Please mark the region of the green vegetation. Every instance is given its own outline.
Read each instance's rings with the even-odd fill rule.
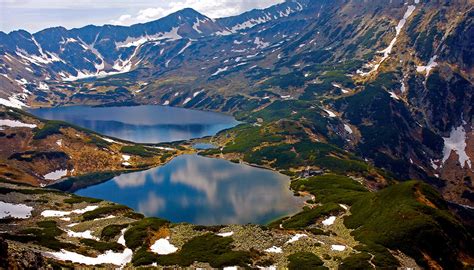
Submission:
[[[339,203],[350,205],[351,214],[345,218],[344,223],[347,227],[353,230],[352,235],[363,245],[356,247],[357,250],[375,255],[371,261],[376,267],[384,268],[396,266],[398,262],[388,250],[399,250],[412,257],[422,266],[427,267],[423,253],[433,258],[438,258],[442,267],[456,266],[460,267],[459,261],[449,254],[462,252],[458,248],[473,245],[472,235],[465,227],[450,214],[445,203],[439,194],[431,187],[423,183],[411,181],[390,186],[377,192],[369,192],[359,183],[347,177],[330,174],[305,179],[297,180],[292,183],[292,188],[301,191],[307,191],[315,196],[316,201],[325,205]],[[312,213],[306,210],[289,219],[291,222],[289,228],[304,226],[306,220],[311,220]],[[361,255],[346,260],[347,268],[357,267],[366,265],[365,257]]]
[[[329,268],[323,266],[323,262],[318,256],[313,253],[309,252],[298,252],[290,255],[288,257],[289,264],[288,265],[289,270],[320,270],[327,269]]]
[[[372,265],[368,262],[370,261],[372,256],[369,254],[364,252],[362,253],[352,254],[344,259],[343,259],[341,264],[340,264],[338,269],[341,270],[363,270],[374,269]],[[390,268],[386,268],[388,269],[392,269],[392,268],[391,266]],[[395,270],[396,268],[397,267],[393,267]]]
[[[107,141],[106,141],[98,136],[91,136],[90,143],[95,144],[97,147],[102,148],[108,148],[108,147],[113,144]]]
[[[103,240],[108,241],[118,236],[121,232],[121,230],[129,226],[126,224],[120,225],[114,224],[104,227],[101,233],[101,237],[99,237]]]
[[[90,211],[87,212],[82,215],[82,219],[86,221],[105,217],[112,214],[120,212],[133,211],[130,208],[122,205],[110,205],[112,206],[107,206],[98,208],[94,210]]]
[[[70,159],[68,155],[66,153],[58,151],[45,152],[41,151],[24,151],[26,152],[21,152],[13,153],[8,159],[12,160],[12,159],[25,162],[31,162],[41,160],[48,160],[59,159],[68,160]]]
[[[47,220],[45,221],[41,221],[37,223],[38,228],[28,228],[21,231],[16,235],[8,234],[2,235],[7,239],[24,243],[33,243],[57,251],[61,249],[73,249],[77,247],[70,243],[66,243],[59,241],[56,237],[60,236],[64,232],[57,227],[57,223],[54,221]]]
[[[145,218],[131,224],[131,228],[126,231],[124,236],[126,242],[126,246],[134,250],[142,246],[148,246],[150,238],[153,232],[158,231],[161,227],[169,225],[169,221],[157,218]]]
[[[411,181],[394,185],[375,193],[369,193],[361,198],[352,205],[351,210],[352,215],[346,218],[345,225],[354,230],[354,235],[356,239],[368,245],[368,248],[373,250],[372,245],[380,245],[394,250],[398,249],[417,260],[419,264],[426,267],[422,253],[426,254],[432,258],[439,258],[439,262],[444,269],[456,266],[460,267],[459,263],[456,258],[449,254],[460,252],[456,247],[473,245],[473,239],[471,233],[449,213],[446,205],[438,193],[431,187],[423,183]],[[376,251],[371,253],[375,255],[374,264],[381,267],[393,263],[395,260],[387,260],[386,254]]]
[[[98,203],[102,201],[103,200],[98,199],[85,197],[73,195],[72,197],[64,200],[64,203],[72,204],[87,203]]]
[[[369,192],[362,186],[362,185],[349,177],[333,174],[327,174],[305,179],[296,180],[291,183],[291,189],[298,191],[307,191],[314,195],[317,202],[324,203],[341,203],[351,205]]]
[[[156,262],[160,265],[178,265],[184,267],[191,265],[194,261],[207,262],[213,267],[220,268],[227,266],[247,266],[250,260],[250,253],[243,251],[232,251],[232,238],[226,237],[222,237],[209,233],[192,239],[185,243],[179,252],[167,255],[158,256],[148,252],[143,248],[134,254],[132,261],[135,266],[150,264],[150,262]]]
[[[328,203],[321,206],[319,206],[310,209],[306,209],[291,217],[287,219],[283,220],[282,224],[283,228],[288,229],[304,229],[308,226],[315,224],[317,220],[330,215],[337,215],[337,213],[341,212],[342,208],[338,204],[334,203]]]
[[[152,157],[156,155],[158,153],[157,152],[145,147],[141,145],[127,145],[129,146],[124,146],[121,148],[121,152],[125,154],[135,155],[143,157]]]
[[[70,125],[65,122],[55,120],[45,121],[43,128],[39,129],[36,129],[35,132],[33,139],[37,140],[44,139],[51,135],[57,134],[61,134],[60,128],[67,127]]]

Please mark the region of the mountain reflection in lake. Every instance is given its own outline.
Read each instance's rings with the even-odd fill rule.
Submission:
[[[236,164],[223,160],[207,158],[195,155],[184,155],[176,158],[166,165],[155,169],[123,175],[104,183],[77,191],[79,195],[99,198],[126,205],[148,216],[155,216],[164,218],[174,222],[186,222],[205,225],[218,224],[242,224],[251,223],[264,224],[279,217],[297,212],[301,207],[303,202],[302,198],[295,197],[289,189],[290,178],[277,173],[240,164]]]
[[[153,105],[147,105],[145,106],[121,107],[97,107],[79,106],[33,109],[29,111],[34,115],[51,120],[60,120],[69,122],[98,132],[106,135],[140,143],[155,143],[175,141],[197,138],[213,135],[221,130],[233,127],[239,123],[233,117],[217,113]]]

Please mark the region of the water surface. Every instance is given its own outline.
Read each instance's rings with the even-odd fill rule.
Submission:
[[[155,143],[176,141],[211,136],[224,129],[231,128],[239,123],[233,117],[219,113],[199,111],[187,109],[153,105],[143,105],[145,106],[121,107],[100,107],[78,106],[33,109],[29,112],[39,117],[51,120],[61,120],[81,126],[109,136],[140,143]]]
[[[235,164],[226,160],[214,159],[193,155],[184,155],[176,158],[164,166],[145,171],[132,173],[119,176],[107,182],[76,191],[79,195],[103,199],[126,205],[148,216],[162,217],[173,222],[186,222],[205,225],[218,224],[244,224],[251,223],[264,224],[282,216],[295,213],[300,210],[304,200],[293,195],[289,188],[290,181],[288,177],[275,172],[240,164]]]

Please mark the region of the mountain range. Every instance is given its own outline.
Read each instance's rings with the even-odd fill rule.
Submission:
[[[236,265],[257,267],[265,263],[269,253],[259,245],[240,254],[231,248],[230,242],[213,235],[223,227],[179,227],[197,237],[199,245],[186,237],[179,252],[169,257],[150,254],[151,240],[156,240],[152,232],[168,234],[177,227],[162,220],[148,219],[117,205],[63,193],[16,186],[21,181],[38,186],[47,182],[41,175],[52,170],[69,170],[73,178],[52,186],[67,191],[94,179],[97,183],[124,169],[120,154],[136,155],[145,168],[166,162],[174,156],[160,151],[169,145],[142,145],[111,139],[66,123],[39,119],[24,112],[20,108],[80,105],[103,106],[156,105],[181,107],[232,114],[243,124],[213,136],[220,148],[200,150],[199,154],[274,169],[292,178],[291,187],[295,193],[313,196],[301,213],[270,223],[268,244],[282,244],[281,239],[290,237],[289,230],[302,230],[312,242],[322,235],[331,241],[348,235],[353,249],[343,258],[323,256],[324,262],[345,269],[364,269],[420,266],[431,269],[465,269],[473,264],[471,228],[474,224],[474,88],[474,3],[470,0],[289,0],[265,9],[253,10],[232,17],[211,19],[189,7],[152,22],[129,26],[91,25],[76,29],[50,28],[34,33],[21,30],[0,34],[0,104],[14,108],[1,107],[0,113],[13,126],[0,132],[0,139],[11,143],[1,149],[0,192],[2,196],[20,190],[21,203],[28,203],[28,194],[34,194],[40,209],[58,207],[51,201],[56,197],[73,203],[60,204],[60,209],[69,211],[76,204],[94,203],[98,210],[90,220],[103,219],[112,214],[125,219],[133,232],[124,235],[126,243],[119,242],[122,226],[110,228],[101,225],[101,241],[76,243],[75,249],[84,252],[85,245],[94,245],[98,253],[105,242],[120,250],[133,249],[132,265],[139,266],[152,264],[189,266],[203,258],[225,261],[215,267]],[[5,236],[59,251],[67,242],[57,242],[65,219],[54,225],[33,219],[25,222],[35,227],[30,234],[21,230]],[[272,255],[294,265],[317,261],[305,252]],[[227,253],[211,249],[193,262],[194,247],[218,241]],[[340,231],[318,226],[329,215],[342,219]],[[258,229],[241,226],[234,237],[239,244],[245,243],[248,232]],[[190,142],[177,142],[171,146],[184,152],[193,152]],[[91,163],[81,151],[97,154],[101,166]],[[78,216],[76,222],[90,222],[84,216]],[[105,228],[114,232],[111,238],[104,234]],[[15,121],[19,121],[27,131],[19,130]],[[319,248],[321,243],[311,242],[310,248]],[[322,262],[307,269],[319,269]],[[49,201],[40,201],[47,192]],[[332,252],[327,244],[323,252]],[[142,169],[128,166],[127,170]]]
[[[61,27],[51,28],[32,34],[22,30],[0,34],[0,101],[6,105],[54,106],[72,104],[108,105],[125,103],[167,105],[235,113],[258,110],[276,101],[305,100],[334,111],[339,124],[333,131],[340,139],[339,146],[355,151],[364,158],[395,173],[399,179],[421,178],[442,190],[447,199],[469,205],[473,203],[473,166],[471,160],[474,154],[473,116],[473,7],[471,1],[362,1],[292,0],[261,10],[254,10],[229,18],[211,19],[192,9],[185,9],[158,20],[128,27],[107,25],[86,27],[68,30]],[[345,123],[358,129],[356,135],[343,133]],[[357,141],[347,140],[348,136],[357,137]]]

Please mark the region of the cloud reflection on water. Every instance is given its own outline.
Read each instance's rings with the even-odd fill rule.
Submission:
[[[256,223],[263,223],[280,216],[297,211],[301,205],[303,199],[294,197],[289,188],[289,180],[286,176],[273,172],[222,160],[193,156],[179,156],[163,167],[116,177],[113,181],[117,188],[114,192],[126,194],[135,190],[132,194],[148,194],[143,196],[136,196],[120,203],[127,204],[148,216],[159,216],[175,221],[183,221],[201,224],[219,224],[228,223],[243,224],[251,222]]]

